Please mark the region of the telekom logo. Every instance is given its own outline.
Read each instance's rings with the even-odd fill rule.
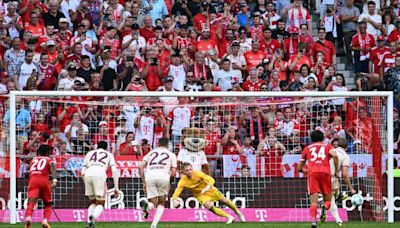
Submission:
[[[256,218],[260,219],[259,220],[259,222],[265,222],[268,217],[267,210],[255,210]]]
[[[84,210],[73,210],[73,218],[76,219],[75,222],[81,222],[85,219],[85,215]]]
[[[204,210],[194,210],[194,216],[197,220],[198,218],[198,222],[205,222],[207,218],[207,212]]]

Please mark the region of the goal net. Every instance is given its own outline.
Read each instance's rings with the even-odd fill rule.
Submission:
[[[182,141],[184,129],[192,127],[205,129],[206,145],[204,149],[207,156],[210,175],[216,179],[216,186],[225,196],[233,201],[245,215],[247,220],[256,222],[285,221],[292,222],[309,220],[309,201],[306,178],[296,170],[303,148],[310,143],[310,132],[317,129],[324,133],[324,142],[334,144],[340,138],[348,141],[346,150],[351,160],[349,173],[354,187],[366,199],[363,205],[354,208],[349,198],[337,201],[341,218],[352,221],[391,221],[394,212],[392,172],[385,172],[394,166],[391,159],[398,159],[398,155],[393,155],[393,99],[391,93],[274,93],[189,93],[93,92],[13,92],[10,96],[1,97],[0,189],[0,211],[2,222],[23,222],[26,205],[30,160],[36,156],[36,150],[40,144],[48,144],[53,148],[52,158],[56,161],[58,185],[53,194],[53,214],[50,222],[77,222],[86,221],[88,200],[85,196],[81,170],[85,153],[95,148],[98,141],[106,141],[111,152],[115,155],[120,175],[120,197],[115,197],[112,189],[108,189],[104,214],[99,221],[144,221],[141,205],[146,200],[139,174],[138,167],[143,155],[156,148],[159,137],[169,137],[171,150],[177,154],[186,145]],[[224,221],[202,207],[188,191],[181,195],[181,207],[173,210],[169,199],[162,221],[198,222],[203,221]],[[41,221],[43,205],[39,199],[33,217],[33,221]],[[171,186],[169,198],[175,189],[179,177]],[[348,192],[343,180],[339,192]],[[232,214],[225,205],[217,205]],[[334,221],[329,213],[327,221]],[[108,185],[112,187],[112,177]]]

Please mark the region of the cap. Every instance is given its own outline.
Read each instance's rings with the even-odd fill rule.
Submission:
[[[177,52],[176,52],[171,56],[174,57],[181,57],[179,53]]]
[[[353,143],[353,145],[358,144],[362,144],[361,141],[362,140],[354,140]]]
[[[201,3],[202,8],[203,7],[207,7],[209,5],[208,2],[204,1]]]
[[[247,6],[247,3],[245,2],[243,2],[239,4],[239,7],[243,7]]]
[[[5,78],[9,76],[7,72],[8,71],[4,71],[0,73],[0,77],[3,78]]]
[[[233,41],[231,45],[233,48],[233,46],[240,47],[240,43],[237,41]]]
[[[126,117],[123,115],[119,115],[117,118],[118,121],[125,120],[126,120]]]
[[[139,30],[140,28],[138,24],[136,23],[135,23],[131,25],[131,28],[134,30]]]
[[[47,46],[55,46],[55,41],[53,40],[48,40],[47,42]]]
[[[168,77],[164,78],[164,82],[173,82],[174,79],[173,76],[166,76]]]
[[[68,71],[75,70],[77,69],[75,65],[72,64],[68,66]]]
[[[267,64],[271,61],[267,58],[265,58],[264,60],[263,58],[262,64]]]
[[[377,41],[385,41],[385,40],[384,36],[381,35],[377,37]]]
[[[79,23],[77,27],[79,27],[77,28],[84,27],[86,26],[84,25],[80,23],[80,25]]]
[[[75,79],[74,84],[81,86],[85,84],[80,81],[81,80],[76,80]]]
[[[298,28],[293,26],[294,27],[289,28],[289,33],[296,34],[300,33],[299,32],[299,29]]]
[[[68,23],[68,20],[65,18],[60,18],[59,21],[59,23]]]
[[[108,126],[107,122],[105,121],[100,121],[99,123],[99,127]]]

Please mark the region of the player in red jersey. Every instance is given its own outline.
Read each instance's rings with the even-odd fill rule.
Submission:
[[[330,162],[329,160],[331,156],[334,162],[335,170],[336,175],[338,171],[338,158],[332,146],[321,142],[324,140],[324,135],[320,130],[316,130],[311,133],[311,141],[314,143],[304,148],[302,153],[300,162],[298,167],[298,171],[308,175],[308,189],[310,197],[311,204],[310,209],[310,214],[312,218],[312,228],[316,228],[317,226],[316,220],[318,199],[318,193],[322,193],[323,195],[324,204],[322,208],[322,213],[321,218],[323,218],[325,214],[325,210],[328,210],[330,208],[331,196],[331,177]],[[308,169],[302,169],[306,161],[308,161]]]
[[[36,152],[38,156],[33,159],[30,163],[30,167],[29,172],[30,173],[28,189],[28,206],[26,210],[26,223],[25,228],[31,228],[31,218],[34,207],[39,196],[41,198],[45,206],[44,213],[44,218],[42,222],[42,228],[52,228],[48,223],[51,213],[52,207],[51,209],[52,200],[51,191],[55,188],[57,183],[56,174],[56,169],[55,162],[49,157],[51,150],[50,146],[46,145],[41,145]],[[50,173],[52,177],[52,181],[50,185],[49,178]]]

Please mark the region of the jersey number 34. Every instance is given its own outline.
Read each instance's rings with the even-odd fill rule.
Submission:
[[[318,159],[322,161],[325,160],[326,156],[325,151],[325,147],[320,147],[318,152],[317,153],[317,149],[316,147],[312,147],[308,149],[311,151],[311,157],[312,155],[311,161],[316,161]]]

